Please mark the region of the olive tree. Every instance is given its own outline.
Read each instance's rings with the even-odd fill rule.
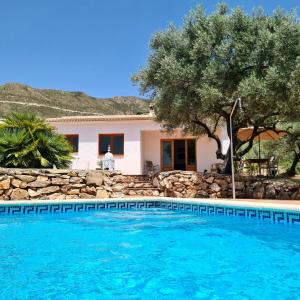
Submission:
[[[239,96],[242,100],[243,111],[236,111],[233,120],[233,151],[236,156],[242,156],[250,150],[259,131],[268,129],[277,130],[278,122],[298,120],[300,112],[300,28],[296,13],[287,13],[277,9],[272,15],[266,15],[261,8],[248,15],[240,8],[229,11],[225,4],[220,4],[214,13],[207,15],[202,7],[198,6],[185,19],[182,27],[178,28],[171,24],[164,32],[155,33],[150,43],[151,50],[146,66],[138,71],[132,78],[133,82],[139,84],[141,93],[146,94],[156,100],[155,105],[156,116],[158,121],[162,121],[168,128],[183,127],[187,132],[197,135],[206,134],[217,143],[216,157],[223,159],[228,158],[230,148],[225,156],[222,153],[221,141],[217,133],[219,126],[226,126],[229,132],[229,116],[234,103]],[[253,126],[253,134],[248,141],[240,141],[237,135],[239,128]],[[226,172],[231,171],[228,162]]]

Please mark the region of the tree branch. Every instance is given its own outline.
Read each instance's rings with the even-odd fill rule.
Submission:
[[[217,124],[215,124],[214,131],[212,132],[208,126],[204,123],[201,121],[197,119],[196,121],[195,119],[191,121],[193,122],[193,123],[198,125],[202,127],[205,130],[208,137],[216,141],[217,145],[216,157],[219,159],[225,159],[225,156],[222,152],[222,145],[220,139],[215,133],[217,126]],[[215,122],[218,123],[218,122],[219,121]]]

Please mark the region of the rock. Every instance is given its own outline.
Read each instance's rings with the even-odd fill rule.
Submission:
[[[191,181],[196,184],[197,183],[199,182],[199,179],[197,175],[195,174],[194,173],[191,177]]]
[[[153,179],[152,183],[154,187],[159,187],[160,183],[159,185],[159,181],[157,177],[153,178]]]
[[[65,174],[69,174],[70,171],[66,169],[49,169],[45,170],[47,173],[54,174],[61,174],[61,175]]]
[[[240,190],[239,191],[243,190],[245,186],[244,183],[245,182],[239,182],[239,181],[235,183],[236,190]]]
[[[86,185],[82,183],[74,183],[76,184],[71,184],[67,187],[72,188],[82,188],[86,187]]]
[[[70,183],[80,183],[84,180],[82,178],[78,177],[71,177],[69,180]]]
[[[185,186],[189,186],[193,185],[193,182],[189,181],[185,181],[184,184]]]
[[[117,185],[113,185],[112,188],[113,192],[122,192],[124,189],[124,185],[120,184],[115,184]]]
[[[197,195],[197,191],[194,189],[188,189],[186,193],[186,197],[189,198],[193,198]]]
[[[254,191],[253,187],[249,186],[247,188],[246,186],[244,193],[245,191],[245,196],[246,198],[250,198],[250,199],[254,197],[253,193]]]
[[[81,189],[81,193],[87,193],[85,194],[95,195],[96,193],[96,188],[93,186],[89,187],[89,186],[84,187],[86,188]]]
[[[214,179],[215,178],[211,176],[207,178],[206,178],[205,182],[206,180],[206,182],[211,184],[212,182],[213,184]]]
[[[106,191],[111,192],[112,192],[112,188],[110,186],[106,185],[104,187]]]
[[[90,194],[85,193],[81,193],[80,192],[79,197],[83,199],[88,199],[95,198],[95,196]]]
[[[19,188],[21,183],[22,183],[22,181],[18,179],[12,179],[11,184],[13,187]]]
[[[300,191],[296,191],[291,195],[291,199],[294,200],[300,200]]]
[[[78,189],[71,189],[67,191],[67,194],[70,195],[76,195],[80,193],[80,190]]]
[[[245,186],[244,183],[245,182],[235,182],[235,189],[238,190],[243,190]],[[229,186],[232,190],[232,183],[230,183]]]
[[[48,186],[50,187],[41,188],[36,191],[37,194],[36,195],[48,194],[53,193],[54,193],[60,190],[61,189],[57,186]]]
[[[83,178],[85,178],[88,172],[89,171],[78,171],[77,176]]]
[[[73,170],[71,170],[67,175],[71,177],[77,177],[77,173]]]
[[[229,184],[228,185],[227,181],[225,181],[221,184],[218,184],[221,186],[221,190],[224,191],[228,190]]]
[[[47,176],[39,175],[38,175],[36,180],[39,181],[48,181],[49,178]]]
[[[27,185],[28,187],[33,188],[40,188],[49,186],[52,183],[49,181],[32,181],[34,182],[29,182]]]
[[[56,178],[52,178],[51,181],[52,184],[55,185],[65,185],[69,184],[69,179]]]
[[[111,186],[113,183],[113,181],[106,177],[105,178],[104,176],[103,181],[105,184],[106,185],[107,185]]]
[[[10,196],[13,190],[13,188],[9,188],[8,190],[5,190],[5,194],[8,198]]]
[[[197,191],[197,198],[199,196],[200,197],[207,198],[209,195],[206,191],[200,190],[201,191]]]
[[[101,198],[99,199],[105,198],[109,198],[109,193],[105,190],[97,190],[96,197],[97,198]]]
[[[51,194],[46,197],[47,199],[52,200],[64,200],[66,199],[66,195],[65,195],[61,193],[53,193],[55,194]]]
[[[175,182],[174,185],[177,191],[179,189],[184,189],[185,187],[185,185],[179,182]]]
[[[113,177],[114,182],[119,183],[127,182],[126,181],[126,176],[121,175],[117,175]]]
[[[208,186],[209,185],[205,182],[201,182],[199,185],[199,188],[203,190],[207,190]]]
[[[210,190],[212,190],[214,192],[218,192],[222,189],[221,188],[217,183],[213,183],[209,186]]]
[[[25,200],[29,199],[29,195],[28,192],[24,189],[17,188],[13,190],[10,196],[11,200]]]
[[[10,179],[8,178],[6,179],[5,179],[1,181],[0,182],[0,190],[6,190],[10,188]]]
[[[23,189],[27,188],[27,183],[25,182],[21,182],[19,187]]]
[[[263,185],[257,185],[254,189],[253,194],[253,198],[256,199],[263,199],[265,194],[265,189]]]
[[[132,196],[136,195],[136,192],[133,190],[129,190],[128,195]]]
[[[183,195],[179,192],[175,191],[173,191],[173,196],[177,198],[181,198],[182,196]]]
[[[79,195],[66,195],[66,200],[73,199],[79,199]]]
[[[155,196],[159,196],[160,192],[159,194],[159,191],[155,190],[156,191],[152,191],[152,195]]]
[[[130,183],[129,181],[128,187],[131,187],[129,188],[134,187],[135,184],[132,180]]]
[[[267,184],[269,185],[266,185],[265,193],[265,197],[268,199],[276,199],[276,191],[273,185],[271,184]]]
[[[125,195],[121,192],[113,192],[111,195],[112,198],[123,198],[124,196]]]
[[[181,182],[189,181],[189,178],[185,177],[179,177],[178,181]],[[171,181],[176,182],[174,179],[176,177],[172,177],[173,178],[169,181],[173,180]]]
[[[86,178],[86,184],[89,185],[101,186],[103,183],[103,176],[101,174],[97,173],[89,173]]]
[[[178,182],[179,180],[179,178],[175,176],[170,176],[169,179],[169,181],[174,182]],[[184,181],[184,180],[183,179],[183,181]]]
[[[40,194],[36,191],[31,189],[28,189],[28,191],[30,198],[33,198],[38,196]]]
[[[27,175],[16,175],[14,176],[24,182],[28,183],[36,180],[36,177],[35,176]]]
[[[137,183],[133,185],[135,186],[133,187],[138,188],[142,188],[143,187],[143,183]]]
[[[278,196],[278,199],[283,200],[289,200],[291,198],[288,192],[284,191],[281,191]]]

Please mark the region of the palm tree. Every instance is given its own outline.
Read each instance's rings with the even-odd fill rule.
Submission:
[[[43,168],[50,167],[65,168],[69,166],[71,162],[71,157],[72,147],[63,136],[55,132],[54,128],[49,125],[42,119],[34,115],[12,113],[4,119],[0,125],[0,167],[35,168]]]

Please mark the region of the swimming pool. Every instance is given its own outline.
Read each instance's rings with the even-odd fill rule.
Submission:
[[[0,218],[0,299],[272,299],[295,299],[299,296],[300,280],[300,234],[299,227],[240,218],[209,214],[199,214],[192,211],[179,211],[156,207],[152,207],[145,210],[114,210],[71,212],[63,214],[37,214],[29,216],[4,216]]]

